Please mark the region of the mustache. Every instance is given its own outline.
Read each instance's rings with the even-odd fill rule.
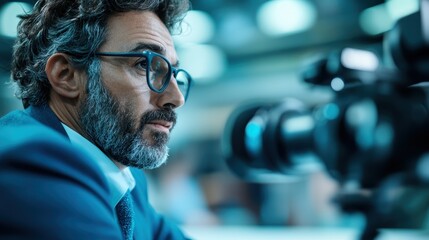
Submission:
[[[142,116],[141,118],[140,125],[140,130],[142,130],[145,124],[149,123],[153,121],[160,120],[165,121],[172,122],[173,125],[171,129],[176,125],[177,117],[177,116],[176,112],[170,109],[156,109],[158,110],[153,110],[145,112]]]

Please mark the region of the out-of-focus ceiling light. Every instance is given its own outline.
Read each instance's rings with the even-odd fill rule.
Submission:
[[[341,57],[341,61],[344,66],[350,69],[365,71],[375,71],[379,66],[379,60],[375,53],[369,51],[357,49],[347,48],[342,51]]]
[[[391,17],[388,12],[385,4],[380,4],[364,10],[360,15],[359,20],[360,25],[363,31],[371,35],[376,35],[387,31],[394,25],[394,21]]]
[[[259,9],[257,15],[257,22],[260,29],[266,34],[272,36],[276,36],[290,34],[304,31],[312,27],[316,21],[317,11],[314,5],[310,2],[306,0],[274,0],[265,2]]]
[[[186,47],[178,49],[178,54],[180,59],[181,67],[185,69],[190,73],[194,80],[198,83],[205,83],[210,82],[217,79],[224,73],[226,66],[226,62],[227,62],[225,54],[218,48],[214,46],[210,45],[191,45]]]
[[[181,30],[180,34],[174,36],[174,40],[179,44],[200,43],[206,43],[211,40],[214,34],[215,30],[215,26],[214,21],[208,13],[201,11],[192,10],[188,12],[183,21],[181,25]]]
[[[32,10],[32,6],[30,4],[21,2],[12,2],[5,4],[0,10],[0,34],[9,37],[16,37],[17,33],[17,27],[19,20],[18,15],[22,15],[23,14],[28,13]]]
[[[419,7],[419,0],[390,0],[385,3],[377,5],[367,9],[362,12],[359,19],[361,28],[367,33],[371,35],[375,35],[383,33],[390,30],[398,19],[418,11]]]
[[[419,0],[390,0],[386,2],[386,4],[387,10],[394,20],[397,20],[403,17],[415,12],[419,10]]]
[[[331,88],[335,91],[340,91],[344,89],[345,85],[344,81],[342,81],[344,80],[338,77],[335,77],[335,78],[331,80]]]

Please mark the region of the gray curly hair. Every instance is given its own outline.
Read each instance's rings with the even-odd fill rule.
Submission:
[[[12,77],[17,86],[15,95],[23,101],[25,106],[30,105],[40,105],[48,102],[49,97],[50,85],[45,72],[45,66],[49,57],[56,52],[69,52],[76,53],[69,57],[73,65],[80,69],[87,69],[93,60],[93,55],[105,40],[107,19],[117,13],[138,10],[148,10],[154,12],[172,33],[177,25],[183,18],[185,14],[190,8],[189,0],[39,0],[35,5],[31,13],[23,15],[18,26],[18,35],[14,47],[12,65]]]

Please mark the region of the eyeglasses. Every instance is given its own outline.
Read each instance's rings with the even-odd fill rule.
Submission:
[[[139,66],[145,69],[146,75],[146,80],[148,85],[151,90],[157,93],[161,93],[165,91],[169,84],[172,76],[176,79],[177,84],[185,100],[187,99],[189,92],[191,84],[192,79],[189,73],[184,70],[173,67],[169,61],[163,56],[157,53],[149,51],[145,51],[141,52],[98,52],[94,54],[97,56],[128,57],[133,57],[144,58],[144,60],[138,62]]]

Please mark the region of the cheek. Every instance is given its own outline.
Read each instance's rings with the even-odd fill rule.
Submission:
[[[121,103],[125,105],[133,114],[134,116],[138,116],[140,119],[142,114],[152,108],[150,103],[151,101],[151,97],[150,90],[146,89],[131,89],[127,91],[120,94],[121,95],[120,99]]]
[[[127,71],[122,71],[118,70],[106,69],[102,75],[103,83],[109,92],[112,97],[118,102],[121,109],[127,114],[133,118],[133,127],[137,128],[140,127],[140,120],[143,114],[147,111],[154,108],[151,103],[155,97],[153,93],[148,86],[145,80],[140,77],[134,75]]]
[[[145,80],[144,80],[125,71],[106,71],[102,76],[103,82],[105,86],[110,92],[110,94],[119,100],[121,106],[127,105],[128,106],[133,106],[133,108],[138,109],[145,108],[150,103],[151,99],[151,91]]]
[[[141,128],[141,121],[143,114],[152,108],[150,105],[150,94],[139,91],[131,90],[127,92],[122,92],[115,96],[123,113],[129,116],[132,120],[132,125],[133,129],[137,130],[137,129]]]

